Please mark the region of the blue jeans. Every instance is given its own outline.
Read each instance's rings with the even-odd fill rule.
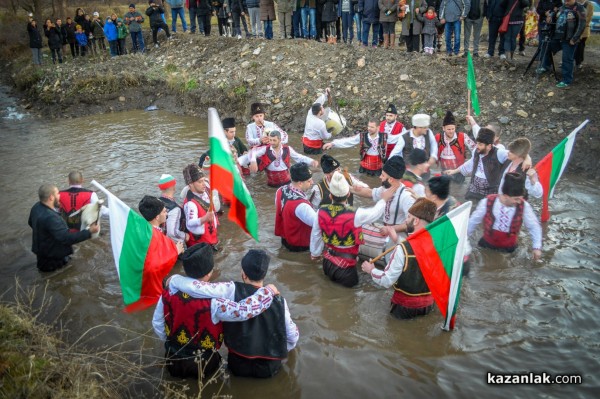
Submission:
[[[145,46],[142,32],[140,31],[138,32],[130,32],[132,41],[133,53],[139,52],[143,53],[145,49]]]
[[[551,70],[550,57],[554,54],[562,50],[562,64],[561,68],[562,72],[562,82],[570,85],[573,81],[574,57],[577,45],[570,45],[569,41],[556,40],[552,40],[550,44],[551,50],[546,53],[542,65],[546,70]]]
[[[191,28],[190,26],[190,31],[193,33],[197,32],[196,31],[196,26],[197,28],[196,19],[198,22],[198,29],[199,33],[203,33],[204,31],[204,16],[202,15],[198,15],[196,12],[196,8],[191,8],[189,9]]]
[[[460,19],[453,22],[446,22],[445,27],[445,33],[446,49],[448,54],[453,54],[458,55],[460,48],[461,23],[461,22]],[[454,41],[452,44],[452,35],[454,32]]]
[[[180,7],[176,8],[172,8],[171,10],[172,18],[172,32],[176,32],[176,28],[177,16],[179,16],[181,20],[183,31],[186,32],[187,30],[187,23],[185,18],[184,7]]]
[[[301,9],[301,16],[303,33],[303,37],[307,39],[312,39],[316,38],[316,8],[310,8],[306,6]],[[310,18],[310,31],[309,28],[309,23],[308,18]]]
[[[296,38],[301,38],[303,37],[302,26],[302,21],[301,12],[302,11],[298,10],[293,12],[292,17],[292,29],[293,37]]]
[[[348,38],[348,32],[349,34],[349,39],[351,43],[354,37],[353,24],[353,18],[350,12],[343,12],[341,13],[342,25],[342,37],[344,42],[346,42]]]
[[[378,43],[379,27],[379,22],[375,22],[371,23],[369,22],[363,21],[362,26],[362,42],[365,47],[369,45],[368,41],[369,33],[372,26],[372,45],[376,47]]]
[[[273,38],[273,21],[267,20],[268,21],[263,21],[265,38],[268,40],[274,39]]]
[[[353,17],[357,32],[357,38],[360,40],[358,41],[362,41],[362,14],[356,12]]]
[[[516,44],[517,46],[516,40],[517,36],[521,30],[523,23],[518,24],[509,24],[508,30],[504,35],[504,50],[510,53],[514,53],[516,49]]]

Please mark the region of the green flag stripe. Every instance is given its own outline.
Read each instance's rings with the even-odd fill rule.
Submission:
[[[130,304],[140,299],[142,287],[142,282],[145,260],[152,236],[152,226],[141,216],[130,210],[128,214],[128,218],[123,240],[121,253],[119,261],[119,272],[122,291],[125,304]]]
[[[565,147],[569,138],[567,135],[552,151],[552,168],[550,180],[550,193],[560,177],[563,162],[565,161]]]
[[[447,275],[451,279],[457,244],[459,240],[453,225],[450,221],[447,216],[443,216],[426,227],[432,239],[433,245],[441,260]]]

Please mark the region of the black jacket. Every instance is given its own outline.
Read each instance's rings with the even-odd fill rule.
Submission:
[[[57,212],[38,201],[32,208],[29,217],[28,224],[33,228],[32,243],[32,251],[39,257],[57,259],[61,259],[73,253],[72,245],[86,240],[92,237],[88,229],[78,232],[70,232],[65,221]]]
[[[39,30],[37,26],[35,27],[30,23],[28,23],[27,28],[29,39],[30,44],[29,45],[30,48],[43,48],[42,37]]]
[[[50,49],[60,49],[62,46],[62,37],[60,31],[60,30],[55,27],[50,27],[52,28],[45,28],[45,34],[48,39],[48,45]]]
[[[71,24],[65,24],[67,42],[70,43],[75,43],[75,40],[76,24],[72,22]]]
[[[151,26],[156,25],[162,25],[164,22],[162,18],[161,14],[164,14],[164,8],[160,6],[157,6],[153,7],[148,7],[145,13],[149,16],[149,21]]]

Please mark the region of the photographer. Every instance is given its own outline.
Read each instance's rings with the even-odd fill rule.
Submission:
[[[153,43],[155,48],[158,48],[159,46],[157,38],[158,30],[162,28],[165,32],[168,39],[171,37],[168,26],[163,19],[162,14],[164,14],[164,9],[161,5],[157,5],[156,0],[149,0],[149,6],[146,11],[146,15],[149,16],[149,20],[152,32]]]
[[[586,24],[585,9],[574,0],[565,0],[565,4],[556,12],[552,13],[546,18],[546,22],[555,24],[554,32],[552,36],[551,47],[551,52],[546,53],[541,66],[537,72],[541,74],[547,72],[550,68],[551,59],[552,55],[562,50],[562,79],[556,86],[560,88],[568,87],[573,82],[574,57],[575,51]]]

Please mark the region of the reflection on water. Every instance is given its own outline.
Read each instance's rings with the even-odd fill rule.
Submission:
[[[598,300],[600,296],[598,215],[594,205],[600,198],[598,185],[568,175],[559,185],[551,206],[554,217],[544,231],[545,252],[543,262],[531,263],[528,236],[522,233],[520,250],[513,256],[475,249],[470,277],[464,282],[455,332],[441,332],[442,317],[437,310],[427,317],[408,322],[395,320],[387,312],[392,291],[376,289],[363,274],[357,288],[347,289],[330,283],[307,254],[293,254],[281,249],[279,241],[273,234],[273,189],[266,187],[264,175],[246,180],[260,215],[260,243],[255,243],[223,217],[219,235],[226,249],[216,256],[219,280],[239,280],[241,256],[250,248],[263,248],[273,256],[268,279],[277,285],[287,299],[301,333],[299,344],[280,374],[269,381],[229,378],[222,393],[240,397],[393,397],[397,396],[468,397],[484,392],[492,397],[572,396],[588,397],[598,388],[599,379],[594,371],[598,363]],[[122,300],[109,242],[107,222],[101,239],[78,244],[71,268],[47,280],[37,272],[30,248],[31,232],[26,223],[29,210],[36,200],[38,186],[45,181],[66,186],[66,176],[71,169],[81,169],[88,182],[95,178],[133,208],[144,194],[158,195],[157,180],[162,173],[174,174],[182,188],[181,170],[206,149],[206,124],[202,121],[159,111],[110,114],[44,123],[26,117],[22,121],[1,119],[3,206],[0,211],[4,227],[0,235],[0,292],[10,291],[16,275],[25,286],[46,283],[56,311],[71,302],[63,318],[74,337],[99,323],[126,328],[135,335],[144,334],[143,354],[160,358],[164,352],[151,331],[152,310],[130,315],[121,314]],[[486,385],[486,371],[515,372],[583,373],[584,384],[580,386],[514,386],[494,387]],[[115,345],[125,339],[122,333],[105,327],[102,335],[87,341],[92,345]],[[355,170],[357,149],[334,150],[333,155]],[[291,144],[300,150],[300,135],[291,136]],[[378,184],[377,179],[367,178],[368,184]],[[2,109],[12,105],[6,97]]]

